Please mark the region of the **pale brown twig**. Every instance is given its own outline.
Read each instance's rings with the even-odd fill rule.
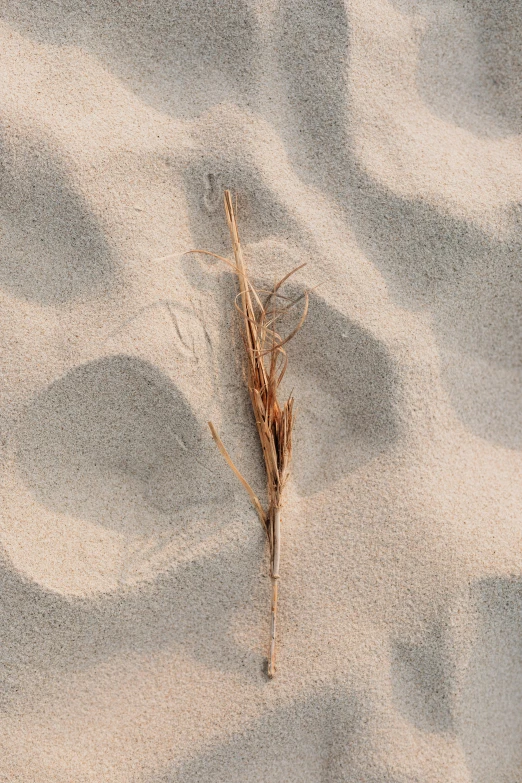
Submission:
[[[232,242],[235,263],[207,251],[198,251],[221,259],[229,265],[237,276],[239,289],[236,306],[242,316],[244,341],[246,352],[246,378],[265,464],[267,483],[268,507],[265,511],[252,489],[234,464],[211,422],[208,423],[214,439],[227,463],[248,493],[265,529],[269,543],[272,587],[270,637],[268,660],[268,675],[271,679],[275,675],[278,587],[281,546],[281,514],[284,490],[288,479],[292,450],[292,434],[294,422],[293,400],[292,396],[281,406],[277,398],[277,391],[286,369],[287,359],[283,346],[299,331],[306,317],[308,306],[308,292],[301,296],[289,305],[278,310],[274,302],[277,298],[289,299],[278,293],[280,287],[305,264],[301,264],[286,275],[270,290],[264,304],[249,278],[243,256],[231,194],[226,190],[224,196],[226,217]],[[304,299],[303,312],[297,326],[283,339],[274,328],[277,319],[300,299]]]

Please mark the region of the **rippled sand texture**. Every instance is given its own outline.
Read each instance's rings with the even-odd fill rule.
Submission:
[[[522,19],[519,0],[89,0],[0,0],[0,546],[0,781],[39,783],[518,783],[522,778]],[[307,325],[291,346],[287,390],[293,387],[298,406],[294,474],[284,518],[278,677],[270,684],[262,671],[268,640],[269,565],[257,516],[213,445],[205,423],[211,418],[240,467],[261,493],[264,475],[239,367],[241,353],[230,312],[235,284],[224,266],[181,253],[196,246],[229,253],[222,201],[225,186],[236,192],[242,237],[253,274],[268,281],[307,260],[295,286],[314,288]]]

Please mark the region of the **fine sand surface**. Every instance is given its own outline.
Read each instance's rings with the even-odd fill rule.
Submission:
[[[522,775],[522,10],[515,0],[0,0],[0,782],[32,783],[521,783]],[[206,423],[211,418],[244,475],[263,493],[262,463],[241,371],[232,275],[218,261],[181,254],[197,246],[229,255],[222,189],[237,193],[239,227],[252,275],[268,282],[306,260],[294,285],[315,288],[306,325],[290,346],[287,391],[293,388],[298,411],[293,476],[284,513],[277,678],[265,677],[270,591],[267,550],[255,512],[213,444]]]

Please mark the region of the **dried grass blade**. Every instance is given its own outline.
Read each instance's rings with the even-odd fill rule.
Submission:
[[[292,339],[301,328],[307,315],[309,300],[307,292],[293,301],[278,292],[282,285],[306,264],[298,265],[274,285],[264,303],[249,279],[243,256],[231,193],[225,190],[224,199],[226,217],[232,244],[235,263],[208,251],[198,251],[225,261],[237,275],[239,292],[234,303],[242,319],[244,343],[248,361],[246,371],[247,383],[265,465],[267,483],[268,509],[266,513],[250,486],[234,464],[211,422],[209,424],[214,440],[227,463],[247,492],[261,520],[269,541],[272,589],[270,635],[268,662],[268,675],[273,678],[275,671],[278,588],[281,542],[281,511],[284,487],[288,478],[292,447],[292,429],[294,421],[292,395],[281,408],[277,398],[277,390],[285,374],[288,362],[283,346]],[[283,339],[273,326],[277,319],[297,304],[303,297],[306,301],[299,322],[289,335]],[[278,307],[275,298],[290,302],[284,307]]]
[[[288,273],[276,284],[272,293],[276,293],[281,286],[292,276],[298,271],[308,264],[304,262],[293,269]]]
[[[299,332],[302,327],[307,316],[308,311],[309,301],[308,293],[306,291],[305,296],[305,306],[300,320],[298,324],[290,334],[280,342],[278,343],[272,348],[265,350],[263,353],[259,354],[261,356],[269,354],[272,350],[279,349],[288,342]]]
[[[207,255],[222,261],[228,265],[237,273],[237,268],[233,262],[226,258],[213,252],[201,249],[194,249],[181,254],[183,255],[196,254],[200,254]]]
[[[261,522],[265,531],[267,526],[266,519],[266,515],[259,500],[253,490],[237,468],[233,462],[229,454],[219,436],[212,422],[208,421],[208,425],[211,431],[212,436],[225,460],[231,469],[243,486],[247,492],[259,516]]]

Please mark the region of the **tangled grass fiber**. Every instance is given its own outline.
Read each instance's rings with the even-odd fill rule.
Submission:
[[[282,287],[292,275],[305,265],[300,265],[287,274],[268,291],[255,288],[249,276],[242,251],[231,193],[227,190],[224,195],[225,211],[233,249],[234,262],[208,251],[197,251],[219,258],[232,268],[237,277],[238,289],[235,305],[241,316],[243,340],[246,354],[245,375],[265,464],[268,506],[266,511],[251,487],[232,461],[213,424],[209,422],[211,433],[222,455],[247,492],[258,514],[268,541],[270,556],[270,571],[272,588],[270,634],[268,661],[268,676],[272,679],[276,670],[276,636],[281,544],[281,514],[292,454],[292,436],[294,424],[294,399],[292,395],[281,405],[276,394],[286,372],[288,361],[284,346],[293,338],[303,325],[308,311],[308,292],[292,300],[282,294]],[[299,302],[303,303],[302,314],[295,328],[284,338],[278,333],[278,321]]]

